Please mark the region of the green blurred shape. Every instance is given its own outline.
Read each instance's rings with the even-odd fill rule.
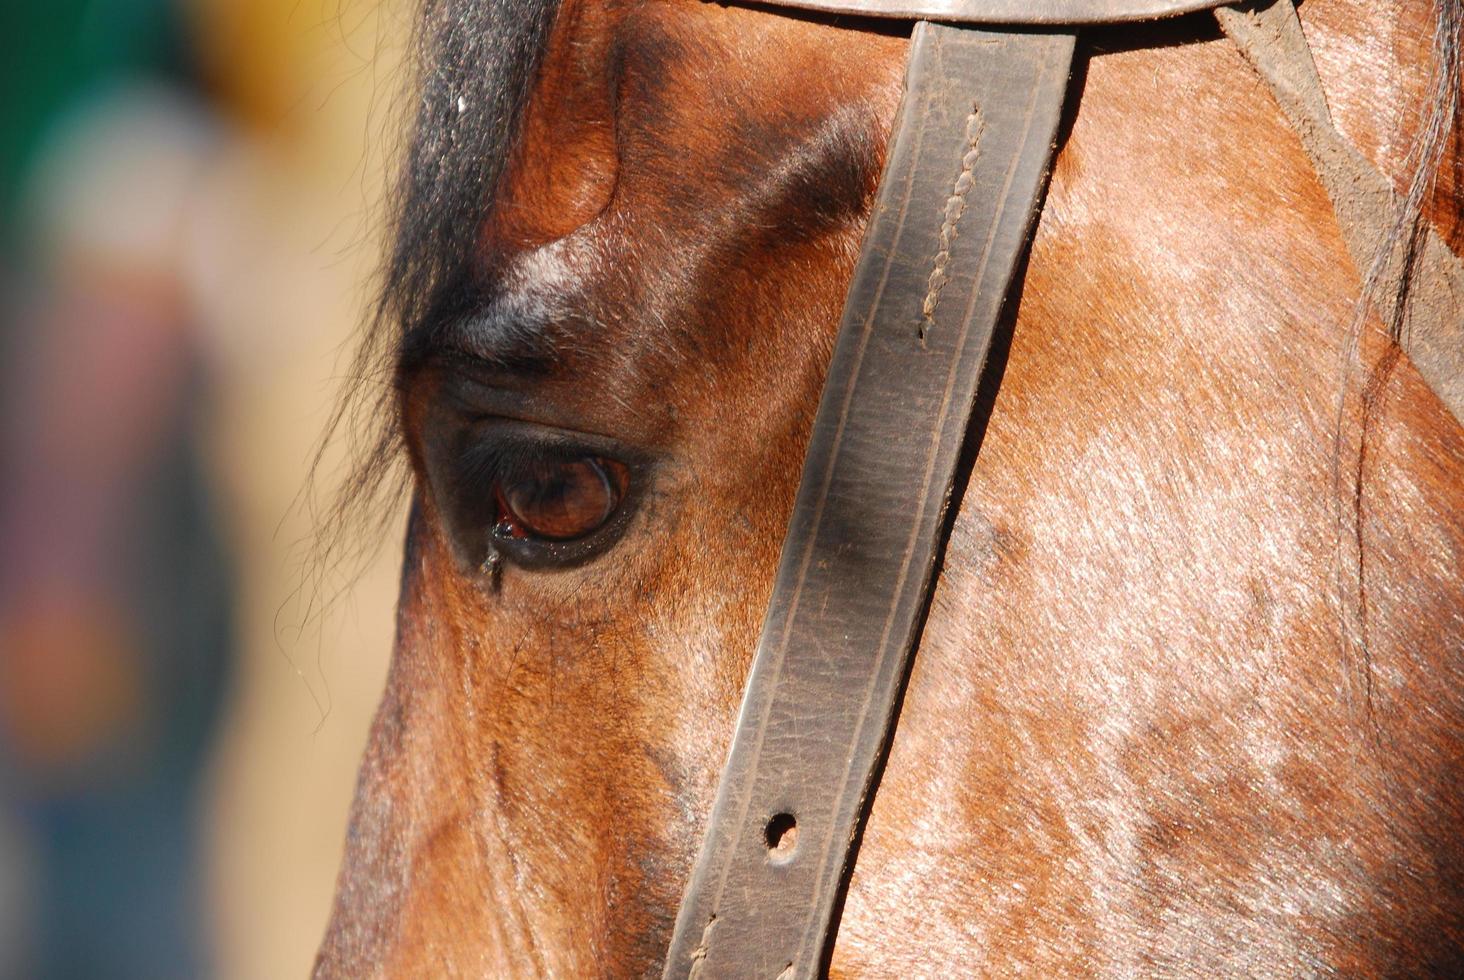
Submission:
[[[0,238],[11,247],[22,181],[32,158],[53,124],[76,103],[123,79],[188,76],[191,71],[177,0],[0,0]]]

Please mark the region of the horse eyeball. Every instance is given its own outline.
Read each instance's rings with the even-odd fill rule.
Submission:
[[[519,538],[534,538],[552,541],[566,541],[584,537],[602,527],[614,513],[623,495],[626,475],[624,464],[598,457],[582,457],[568,460],[540,460],[502,481],[499,488],[501,516],[497,533]]]

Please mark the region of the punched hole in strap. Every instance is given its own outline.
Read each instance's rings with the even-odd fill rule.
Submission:
[[[774,864],[784,864],[791,860],[796,849],[798,831],[796,818],[790,813],[780,812],[770,818],[764,828],[764,840],[768,850],[769,858]]]

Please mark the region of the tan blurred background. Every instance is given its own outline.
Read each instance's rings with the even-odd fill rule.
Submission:
[[[387,539],[354,583],[306,575],[312,511],[300,501],[311,457],[347,367],[380,249],[378,207],[392,158],[412,0],[6,0],[0,20],[0,84],[4,84],[0,467],[0,977],[213,976],[258,979],[306,976],[327,917],[354,775],[388,656],[400,542]]]

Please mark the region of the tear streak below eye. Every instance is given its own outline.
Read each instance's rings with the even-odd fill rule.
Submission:
[[[581,538],[599,529],[613,515],[623,495],[626,480],[625,465],[600,457],[588,456],[569,460],[539,460],[517,472],[501,478],[498,493],[501,514],[497,534],[507,537],[565,541]]]

